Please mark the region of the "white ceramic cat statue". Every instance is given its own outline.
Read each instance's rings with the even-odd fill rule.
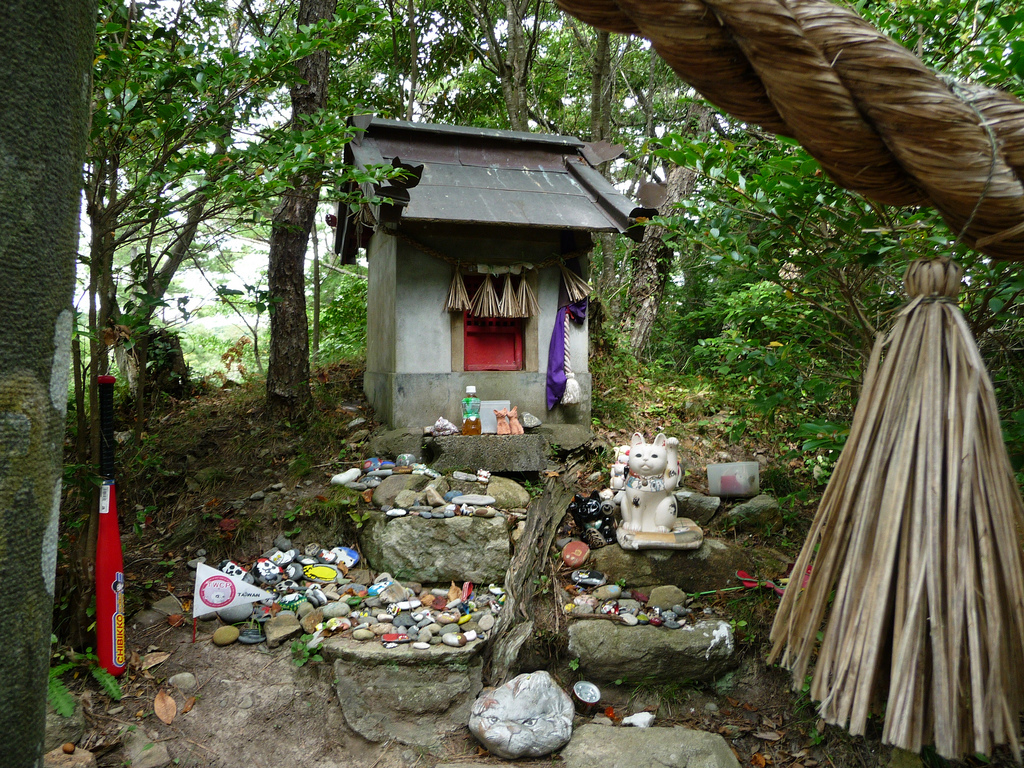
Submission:
[[[652,444],[646,443],[641,433],[635,433],[631,441],[624,483],[616,498],[620,505],[621,521],[615,534],[622,549],[662,548],[691,549],[699,547],[703,538],[701,528],[687,518],[677,518],[677,504],[674,494],[680,479],[678,440],[659,433]]]
[[[675,498],[672,494],[679,482],[678,440],[659,433],[652,444],[647,444],[640,433],[634,433],[627,464],[628,469],[622,493],[621,505],[622,527],[629,532],[670,532],[674,527],[677,510]]]

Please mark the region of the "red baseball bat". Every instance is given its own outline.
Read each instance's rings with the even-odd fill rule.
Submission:
[[[101,438],[100,473],[103,479],[100,490],[99,521],[96,561],[96,618],[97,652],[100,665],[114,676],[122,675],[126,668],[123,556],[119,529],[114,472],[113,396],[114,376],[98,376],[99,406]]]

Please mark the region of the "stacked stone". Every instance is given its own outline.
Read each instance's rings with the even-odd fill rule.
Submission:
[[[266,640],[271,648],[303,631],[314,636],[314,642],[325,636],[340,635],[363,641],[377,639],[390,648],[406,642],[423,651],[438,643],[458,647],[487,637],[505,600],[504,588],[493,584],[479,590],[468,582],[459,587],[429,589],[415,583],[403,584],[385,572],[372,579],[369,571],[353,568],[359,561],[359,554],[346,546],[327,550],[312,544],[302,554],[298,549],[275,547],[262,555],[249,571],[233,561],[223,561],[218,569],[275,593],[273,597],[254,604],[243,604],[218,612],[219,617],[230,624],[249,621],[265,626],[241,629],[222,627],[213,640],[220,646],[237,641],[252,644]]]
[[[574,615],[599,614],[618,616],[621,623],[629,626],[648,625],[670,629],[681,629],[693,611],[684,605],[689,601],[685,592],[673,585],[658,586],[649,595],[627,590],[617,584],[607,584],[606,575],[594,570],[575,570],[570,577],[578,593],[564,608],[565,613]]]
[[[502,587],[492,584],[485,588],[478,588],[467,582],[460,588],[453,585],[449,588],[428,588],[412,583],[403,584],[384,572],[370,585],[358,592],[366,591],[362,604],[348,616],[353,623],[351,638],[362,641],[378,639],[389,649],[408,642],[417,650],[426,650],[435,645],[462,647],[475,641],[486,639],[505,600],[505,593]]]

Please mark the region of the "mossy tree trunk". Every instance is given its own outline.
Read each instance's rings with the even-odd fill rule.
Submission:
[[[0,330],[0,553],[5,561],[19,564],[18,588],[0,590],[0,702],[0,734],[4,735],[4,766],[40,766],[43,743],[61,480],[61,463],[71,357],[72,301],[82,171],[88,122],[88,103],[97,3],[78,0],[14,0],[6,5],[4,22],[0,27],[0,165]]]

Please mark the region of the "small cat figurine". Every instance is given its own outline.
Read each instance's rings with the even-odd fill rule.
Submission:
[[[524,434],[524,429],[522,426],[518,416],[518,406],[514,406],[509,409],[508,413],[510,430],[510,434],[515,435],[520,435]]]
[[[506,409],[495,409],[494,412],[496,419],[496,434],[501,435],[507,435],[511,434],[511,431],[509,419],[509,411]]]
[[[473,704],[468,725],[470,731],[487,749],[492,755],[508,759],[544,756],[565,745],[571,737],[574,712],[572,701],[545,670],[517,676],[504,685],[481,692]]]
[[[621,529],[627,532],[671,532],[676,525],[677,507],[673,493],[680,479],[678,454],[678,438],[667,438],[659,433],[652,444],[647,444],[640,433],[634,433],[628,459],[628,469],[623,488],[619,493],[620,509],[622,518]]]

